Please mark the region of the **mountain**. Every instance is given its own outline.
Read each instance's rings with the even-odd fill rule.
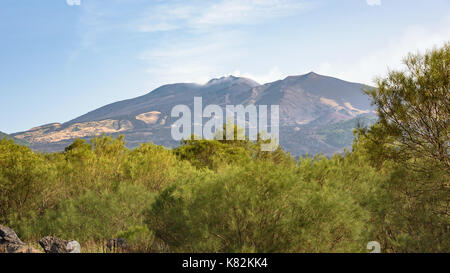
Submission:
[[[371,108],[369,99],[362,92],[362,88],[368,87],[360,84],[350,83],[330,77],[322,76],[312,72],[305,75],[299,76],[290,76],[285,79],[253,88],[253,97],[251,101],[257,105],[276,104],[280,105],[280,123],[286,125],[303,125],[312,122],[327,123],[350,119],[358,115],[369,113]]]
[[[171,84],[162,86],[140,97],[113,103],[100,108],[62,124],[54,123],[33,128],[25,132],[13,134],[13,136],[31,143],[31,147],[43,151],[61,151],[76,138],[83,138],[87,139],[100,134],[114,135],[123,134],[129,147],[135,147],[144,142],[152,141],[157,144],[173,147],[180,143],[171,139],[170,127],[177,118],[172,119],[170,115],[172,108],[176,105],[183,104],[193,109],[194,97],[202,97],[204,107],[209,104],[226,105],[252,104],[259,105],[280,105],[280,145],[295,155],[310,153],[323,153],[329,155],[342,150],[352,144],[347,135],[344,142],[324,136],[340,126],[351,133],[350,123],[354,127],[359,119],[373,115],[373,109],[368,98],[361,90],[367,86],[317,74],[312,72],[301,76],[290,76],[285,79],[261,85],[251,79],[231,76],[214,79],[203,85],[188,83]],[[328,126],[336,123],[335,127]]]
[[[350,148],[353,142],[353,129],[357,128],[358,124],[362,126],[370,126],[375,123],[377,119],[376,115],[370,113],[368,114],[363,114],[351,119],[330,123],[320,125],[310,124],[301,127],[297,127],[293,130],[289,127],[282,127],[280,134],[282,139],[281,144],[284,149],[289,151],[294,155],[313,155],[321,153],[329,156],[335,153],[342,153],[345,148]]]

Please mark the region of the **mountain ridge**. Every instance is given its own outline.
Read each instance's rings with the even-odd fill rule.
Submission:
[[[54,123],[36,127],[24,132],[16,133],[12,135],[31,143],[31,147],[41,150],[57,151],[61,150],[76,138],[83,138],[87,139],[100,134],[115,135],[124,134],[130,147],[136,147],[139,143],[151,141],[171,148],[179,144],[171,139],[170,126],[177,118],[172,119],[170,115],[172,107],[181,104],[186,105],[192,109],[194,97],[202,97],[204,105],[215,104],[223,107],[227,105],[251,104],[260,105],[280,105],[280,145],[289,151],[296,151],[295,142],[291,138],[298,137],[300,128],[314,125],[316,129],[326,125],[350,120],[362,115],[371,114],[373,110],[368,97],[363,93],[362,89],[371,87],[366,85],[344,81],[339,79],[310,72],[303,75],[289,76],[284,79],[262,85],[250,79],[242,77],[230,76],[212,79],[205,84],[185,83],[179,83],[163,85],[141,96],[108,104],[62,124]],[[329,154],[342,150],[343,147],[332,147],[320,152]],[[304,138],[315,138],[314,134],[300,136]]]

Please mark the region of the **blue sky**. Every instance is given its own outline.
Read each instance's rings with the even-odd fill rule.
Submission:
[[[231,74],[250,78],[263,83],[313,71],[351,81],[371,84],[375,76],[383,76],[389,69],[400,68],[402,57],[411,51],[423,50],[450,40],[450,0],[423,1],[419,0],[241,0],[218,1],[108,0],[80,0],[80,5],[68,5],[66,0],[1,0],[0,14],[0,131],[11,133],[52,122],[64,122],[109,103],[146,94],[160,85],[178,82],[205,82],[212,78]]]

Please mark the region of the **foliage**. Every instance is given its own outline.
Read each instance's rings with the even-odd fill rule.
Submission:
[[[242,166],[233,166],[213,175],[200,176],[201,183],[191,179],[165,189],[156,199],[148,213],[148,226],[175,251],[188,252],[329,252],[362,251],[364,246],[364,224],[369,215],[352,197],[350,193],[333,185],[332,179],[321,185],[315,181],[311,182],[298,167],[286,167],[277,165],[271,162],[257,162]]]
[[[30,210],[41,210],[46,205],[51,185],[49,184],[54,174],[54,169],[41,155],[33,153],[28,147],[15,144],[12,140],[2,139],[0,142],[0,222],[4,222],[13,217],[20,217],[25,214]]]
[[[376,105],[380,121],[377,134],[393,138],[389,141],[394,147],[394,156],[406,160],[413,158],[428,158],[448,169],[450,165],[449,137],[450,127],[450,42],[441,48],[432,50],[423,55],[419,54],[410,54],[404,61],[407,71],[391,71],[386,78],[377,80],[377,88],[366,92]],[[387,159],[390,155],[385,155]]]
[[[14,137],[12,137],[5,133],[1,132],[0,133],[0,139],[5,139],[3,138],[11,139],[17,144],[27,146],[25,145],[29,145],[29,143],[21,139],[18,139]]]
[[[449,44],[423,55],[411,55],[406,59],[407,71],[390,73],[386,79],[380,79],[376,90],[368,91],[378,109],[379,121],[368,128],[358,128],[352,150],[328,158],[319,155],[296,160],[279,148],[272,152],[261,151],[262,139],[231,141],[218,138],[214,140],[185,140],[180,147],[172,150],[149,143],[132,150],[126,149],[123,137],[96,137],[89,143],[77,139],[61,153],[41,154],[6,139],[0,140],[0,224],[12,227],[23,240],[34,241],[49,234],[68,240],[76,239],[84,246],[95,245],[96,252],[101,250],[108,239],[123,237],[129,241],[132,252],[365,252],[368,241],[379,241],[383,252],[450,252],[449,187],[450,175],[448,166],[449,130]],[[324,129],[323,134],[337,137],[341,126],[355,126],[344,122]],[[234,127],[235,134],[241,129]]]
[[[263,160],[272,162],[283,165],[295,165],[295,160],[290,154],[285,152],[279,147],[273,152],[261,151],[261,145],[268,142],[263,140],[259,134],[255,142],[250,141],[247,136],[242,140],[227,140],[226,135],[226,126],[233,126],[234,139],[237,139],[238,131],[244,130],[236,125],[225,124],[222,132],[218,132],[215,140],[196,140],[192,134],[191,139],[182,141],[182,145],[174,150],[179,159],[188,161],[194,166],[198,168],[208,168],[216,171],[222,167],[230,165],[244,165],[253,160]],[[217,138],[222,134],[221,139]]]
[[[359,129],[358,138],[354,145],[354,150],[366,159],[381,174],[389,178],[378,185],[380,194],[375,204],[375,224],[379,228],[377,236],[387,251],[400,252],[448,252],[450,248],[450,220],[448,210],[450,199],[449,133],[450,129],[450,44],[446,43],[442,48],[434,49],[423,54],[410,55],[405,59],[406,71],[392,71],[386,78],[378,80],[378,89],[368,91],[378,109],[380,121],[368,129]]]

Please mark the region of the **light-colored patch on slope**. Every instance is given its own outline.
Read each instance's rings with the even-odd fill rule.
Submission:
[[[161,125],[165,125],[167,120],[168,116],[166,116],[162,119],[161,119],[160,123]]]
[[[31,143],[44,143],[49,142],[51,143],[78,138],[100,135],[104,133],[109,134],[121,132],[133,129],[133,126],[131,122],[127,120],[107,120],[86,122],[73,124],[67,128],[59,129],[62,126],[54,126],[52,131],[46,126],[36,127],[16,137],[20,139],[25,140]]]
[[[321,96],[320,100],[322,103],[330,106],[337,109],[337,110],[341,110],[344,108],[341,106],[334,100],[322,97]]]
[[[335,101],[335,100],[322,97],[321,96],[320,100],[322,103],[330,106],[339,111],[343,110],[343,111],[349,115],[349,116],[354,117],[358,115],[363,114],[370,113],[370,110],[364,110],[358,109],[352,106],[350,102],[344,102],[342,107],[338,102]]]
[[[369,110],[363,110],[355,108],[350,104],[352,103],[346,102],[344,104],[345,108],[346,107],[350,110],[356,112],[358,115],[361,114],[369,113],[371,111]]]
[[[140,120],[146,123],[147,124],[153,124],[157,123],[158,120],[160,115],[161,115],[161,112],[157,111],[150,111],[152,112],[143,113],[137,116],[136,117],[137,120]]]
[[[304,125],[309,123],[313,120],[315,119],[305,119],[303,120],[298,120],[297,119],[296,124],[300,125]]]

